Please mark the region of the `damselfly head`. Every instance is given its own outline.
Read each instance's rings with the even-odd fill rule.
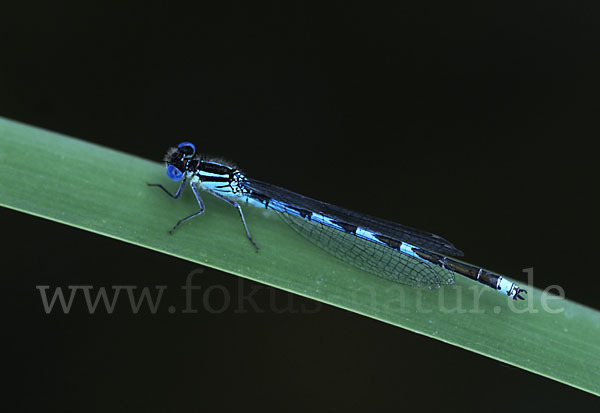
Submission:
[[[182,179],[184,174],[188,168],[188,163],[195,154],[195,146],[189,142],[182,142],[175,148],[170,148],[165,156],[167,174],[170,179],[174,181],[178,181]]]

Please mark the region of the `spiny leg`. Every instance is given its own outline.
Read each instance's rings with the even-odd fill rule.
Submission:
[[[242,210],[238,203],[225,197],[217,192],[207,189],[206,190],[210,193],[217,198],[221,199],[231,205],[237,209],[240,215],[246,234],[249,240],[256,249],[258,253],[259,248],[251,236],[246,223]]]
[[[158,187],[164,191],[167,194],[174,199],[177,199],[180,195],[185,184],[187,179],[185,176],[175,194],[171,194],[163,185],[159,184],[147,183],[148,186]]]
[[[206,190],[216,197],[223,200],[236,208],[239,213],[247,236],[249,240],[258,252],[259,248],[250,235],[242,210],[238,203],[230,200],[223,196],[211,190]],[[203,201],[195,184],[191,182],[191,186],[201,210],[193,214],[180,220],[173,226],[169,232],[171,234],[181,224],[203,213],[205,209]],[[148,186],[158,187],[171,197],[177,199],[181,193],[186,181],[186,177],[184,177],[178,189],[175,194],[170,193],[163,185],[147,183]]]
[[[205,208],[204,204],[197,188],[195,184],[192,181],[191,185],[190,185],[199,205],[200,209],[199,211],[193,214],[178,221],[169,231],[171,235],[175,229],[181,224],[195,217],[200,215],[204,212]],[[178,191],[177,196],[179,196],[180,191]]]

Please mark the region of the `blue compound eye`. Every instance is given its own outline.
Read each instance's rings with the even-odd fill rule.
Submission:
[[[196,149],[194,145],[192,143],[188,142],[183,142],[178,145],[178,147],[179,151],[183,153],[186,159],[187,158],[191,158],[195,153]]]
[[[177,182],[181,180],[183,176],[183,174],[179,169],[174,166],[170,164],[168,164],[166,168],[167,168],[167,174],[170,179]]]

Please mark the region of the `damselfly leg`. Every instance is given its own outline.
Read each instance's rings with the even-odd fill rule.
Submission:
[[[196,185],[192,181],[191,185],[192,189],[200,208],[199,211],[184,218],[179,220],[169,231],[170,234],[172,234],[176,228],[183,223],[195,217],[201,215],[205,211],[205,207]],[[165,187],[160,184],[155,184],[147,183],[148,186],[158,187],[164,191],[167,194],[174,199],[176,199],[179,197],[186,182],[186,179],[184,178],[175,194],[170,193]]]
[[[243,212],[239,204],[236,202],[210,189],[206,189],[207,192],[231,205],[237,209],[241,218],[247,237],[252,244],[255,248],[258,253],[259,248],[251,236],[247,226]]]
[[[166,194],[170,196],[171,198],[176,199],[179,197],[182,192],[182,191],[187,179],[188,178],[184,177],[175,194],[173,194],[161,184],[147,183],[148,186],[154,187],[158,187],[163,190]]]

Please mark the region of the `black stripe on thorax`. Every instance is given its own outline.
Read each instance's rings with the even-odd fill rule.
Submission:
[[[196,160],[196,164],[192,166],[202,182],[231,182],[233,179],[233,174],[236,170],[233,167],[219,163],[210,161]]]
[[[226,175],[230,175],[236,170],[233,167],[219,163],[208,161],[200,161],[198,167],[199,170],[214,174]]]
[[[218,176],[206,175],[201,172],[197,172],[197,174],[202,182],[230,182],[231,178],[228,176]]]

